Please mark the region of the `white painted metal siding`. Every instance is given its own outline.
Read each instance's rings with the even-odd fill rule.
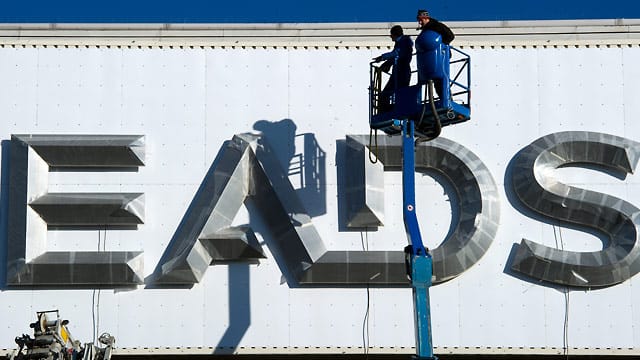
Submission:
[[[256,122],[293,120],[296,134],[312,133],[326,155],[326,212],[312,219],[329,250],[398,250],[406,244],[402,222],[399,173],[386,174],[385,225],[376,232],[345,232],[339,230],[338,189],[339,147],[346,134],[368,134],[368,65],[371,58],[386,50],[375,47],[181,47],[0,46],[0,139],[8,140],[11,134],[142,134],[146,136],[147,162],[137,173],[50,173],[52,191],[94,191],[145,192],[147,221],[138,230],[80,231],[48,231],[51,250],[94,250],[100,241],[106,250],[144,250],[145,277],[152,273],[222,143],[238,133],[255,131]],[[596,250],[604,246],[599,239],[586,233],[552,226],[524,216],[511,205],[504,191],[505,170],[517,151],[543,135],[568,130],[602,132],[640,141],[640,46],[614,44],[609,46],[468,46],[463,49],[472,56],[472,121],[444,129],[443,136],[464,145],[476,154],[491,171],[500,191],[501,221],[498,234],[487,254],[472,268],[455,279],[432,288],[433,340],[437,351],[460,353],[477,352],[536,353],[563,352],[566,309],[568,313],[568,345],[582,353],[615,352],[640,353],[640,280],[637,276],[619,285],[591,291],[570,291],[568,307],[563,292],[504,273],[512,246],[522,238],[577,251]],[[371,352],[410,352],[414,342],[410,289],[316,288],[289,288],[261,233],[266,225],[244,208],[233,222],[240,224],[251,222],[268,255],[259,265],[210,265],[202,282],[189,289],[156,289],[141,287],[125,290],[1,290],[0,295],[0,348],[14,348],[13,337],[27,332],[37,310],[59,309],[77,338],[90,342],[94,326],[115,336],[121,352],[148,352],[144,348],[168,348],[157,352],[210,352],[221,346],[229,352],[359,352],[364,344],[373,348]],[[443,195],[443,186],[429,177],[418,178],[418,212],[426,245],[435,248],[448,232],[451,215],[450,199]],[[622,180],[590,170],[562,169],[560,177],[572,185],[603,192],[640,206],[640,176],[631,174]],[[298,154],[304,150],[299,143],[286,144]]]

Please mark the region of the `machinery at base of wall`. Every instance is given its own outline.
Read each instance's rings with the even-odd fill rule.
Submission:
[[[19,347],[8,359],[12,360],[31,359],[54,360],[107,360],[111,358],[113,348],[115,342],[115,338],[107,333],[103,333],[98,340],[103,346],[97,346],[92,343],[86,343],[83,347],[79,341],[73,338],[67,327],[69,321],[60,319],[58,310],[37,312],[37,320],[29,325],[34,330],[34,336],[32,337],[26,334],[16,337],[15,341]]]

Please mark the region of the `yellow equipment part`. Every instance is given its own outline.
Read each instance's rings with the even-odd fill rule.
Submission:
[[[60,335],[62,339],[65,344],[68,343],[69,339],[69,334],[67,328],[66,330],[66,326],[62,325],[61,327],[60,325]]]

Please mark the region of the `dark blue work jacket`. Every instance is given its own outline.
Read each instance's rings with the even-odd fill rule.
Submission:
[[[393,66],[392,75],[392,79],[396,79],[397,83],[397,87],[404,87],[409,85],[411,77],[411,66],[410,66],[413,50],[413,41],[409,36],[405,35],[399,37],[395,40],[394,49],[390,52],[381,55],[382,59],[386,61],[384,64],[394,64],[394,59],[397,55],[397,63]]]

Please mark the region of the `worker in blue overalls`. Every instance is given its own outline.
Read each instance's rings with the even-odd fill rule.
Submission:
[[[410,64],[413,51],[413,42],[411,38],[403,33],[403,28],[399,25],[395,25],[390,30],[390,37],[395,43],[392,51],[383,54],[373,59],[376,62],[385,61],[380,67],[383,71],[388,72],[393,65],[393,69],[389,79],[379,96],[379,112],[382,113],[392,110],[391,97],[397,89],[404,87],[408,87],[411,79],[411,68]]]
[[[440,35],[442,44],[449,45],[455,36],[449,27],[443,23],[433,18],[431,18],[427,10],[418,10],[417,15],[418,28],[421,32],[416,39],[416,48],[418,63],[417,61],[418,71],[418,84],[424,84],[429,80],[433,80],[435,89],[439,97],[441,97],[445,94],[450,93],[444,89],[442,79],[438,78],[431,79],[425,78],[425,74],[432,72],[430,69],[422,69],[421,58],[420,54],[432,50],[427,48],[428,47],[433,45],[432,39],[425,39],[430,35],[432,31]],[[448,67],[450,52],[447,51],[445,60],[447,68]]]

